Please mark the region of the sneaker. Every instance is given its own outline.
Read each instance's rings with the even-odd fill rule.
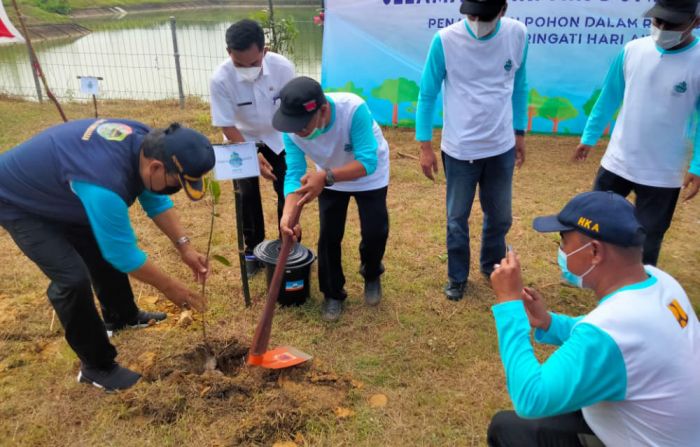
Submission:
[[[249,280],[257,274],[260,269],[260,263],[258,259],[252,254],[245,254],[245,262],[246,274]]]
[[[136,317],[132,320],[128,322],[105,322],[105,327],[110,338],[114,332],[127,328],[143,328],[149,326],[150,321],[155,321],[157,324],[167,318],[167,314],[162,312],[150,312],[139,310]]]
[[[381,300],[382,296],[382,292],[381,281],[380,276],[372,280],[365,280],[364,292],[364,296],[365,302],[368,306],[375,306],[379,304]]]
[[[107,392],[114,392],[120,390],[124,390],[129,388],[136,384],[141,377],[140,374],[114,363],[112,367],[107,369],[102,369],[81,367],[77,377],[78,382],[83,383],[91,384],[96,387],[103,389]]]
[[[337,321],[339,319],[342,312],[342,305],[343,301],[338,299],[326,298],[323,305],[322,310],[322,318],[324,321],[331,322]]]
[[[448,300],[455,301],[460,301],[463,297],[465,290],[466,286],[466,282],[457,282],[450,280],[448,284],[444,288],[444,292]]]

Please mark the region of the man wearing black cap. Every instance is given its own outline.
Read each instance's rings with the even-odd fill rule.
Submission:
[[[700,361],[700,323],[683,288],[667,273],[641,262],[645,231],[635,216],[634,207],[615,192],[595,192],[581,193],[570,201],[558,215],[536,218],[533,225],[539,232],[559,232],[562,238],[557,257],[563,279],[575,286],[592,289],[599,301],[597,307],[585,316],[575,318],[546,311],[541,293],[524,286],[518,257],[511,250],[490,277],[498,303],[492,309],[495,318],[501,358],[504,366],[507,386],[516,411],[499,412],[493,419],[488,431],[489,446],[581,446],[581,439],[595,435],[606,445],[700,446],[700,375],[696,372]],[[530,340],[530,328],[535,328],[535,340],[560,347],[542,364],[536,359]]]
[[[584,161],[619,108],[620,112],[594,184],[594,190],[613,191],[625,196],[635,192],[637,217],[647,231],[643,260],[645,264],[656,265],[665,233],[670,226],[681,188],[685,188],[685,201],[693,198],[700,189],[700,126],[695,130],[693,155],[688,168],[690,153],[686,137],[692,117],[700,111],[700,40],[692,34],[700,22],[700,3],[696,0],[659,0],[645,15],[652,18],[651,36],[629,42],[610,67],[602,92],[589,117],[581,141],[574,154],[574,160]]]
[[[435,102],[444,82],[443,106],[444,114],[441,148],[447,186],[446,196],[447,222],[448,282],[443,291],[447,298],[455,301],[462,300],[470,271],[469,218],[478,184],[480,202],[484,215],[480,261],[480,270],[488,276],[506,249],[505,238],[512,224],[512,180],[514,167],[520,167],[525,159],[525,131],[527,123],[527,82],[526,78],[527,32],[524,24],[504,16],[507,9],[506,0],[464,0],[459,11],[467,18],[439,31],[432,42],[423,72],[417,109],[416,139],[421,145],[420,164],[425,176],[432,179],[438,170],[438,163],[431,144]]]
[[[151,129],[139,122],[117,119],[88,119],[68,122],[48,129],[16,147],[0,155],[0,223],[20,248],[44,273],[51,281],[47,294],[64,328],[66,340],[82,362],[78,380],[111,391],[130,388],[141,376],[115,363],[116,349],[109,341],[107,331],[147,325],[150,320],[163,320],[166,314],[145,312],[137,309],[129,280],[130,276],[155,287],[176,305],[201,311],[206,307],[203,298],[179,281],[163,273],[137,246],[137,240],[129,221],[128,208],[138,199],[145,212],[176,247],[184,263],[189,266],[197,280],[203,281],[208,273],[207,260],[192,247],[168,197],[183,188],[192,201],[204,196],[203,177],[215,164],[213,149],[206,137],[196,131],[173,124],[166,129]],[[104,322],[100,319],[93,301],[93,287],[101,305]]]
[[[320,288],[325,297],[322,318],[327,321],[335,321],[340,317],[343,302],[347,297],[341,259],[341,243],[343,238],[348,205],[351,197],[355,198],[360,216],[361,234],[360,254],[361,262],[360,272],[365,280],[364,297],[367,305],[376,306],[381,300],[380,275],[385,271],[382,262],[388,236],[389,225],[386,201],[389,179],[389,150],[387,142],[364,101],[358,96],[348,93],[324,93],[317,81],[306,77],[299,77],[289,82],[280,93],[280,107],[273,119],[274,127],[285,134],[284,139],[288,169],[285,181],[285,208],[280,224],[281,230],[299,237],[301,228],[289,228],[289,220],[295,206],[319,198],[320,228],[318,247],[319,275]],[[307,174],[306,155],[315,163],[317,171]]]
[[[233,143],[258,142],[258,156],[262,176],[272,181],[277,197],[277,217],[281,218],[284,202],[283,186],[286,169],[284,147],[281,134],[272,127],[272,117],[279,105],[279,92],[284,85],[295,77],[293,65],[286,57],[267,50],[263,28],[256,21],[245,19],[232,24],[226,31],[226,43],[229,56],[216,70],[212,76],[210,85],[212,122],[214,126],[221,128],[226,140]],[[260,192],[259,179],[255,177],[235,181],[239,189],[243,213],[241,217],[245,244],[246,272],[252,277],[259,269],[259,262],[253,254],[254,248],[265,239],[265,224]]]

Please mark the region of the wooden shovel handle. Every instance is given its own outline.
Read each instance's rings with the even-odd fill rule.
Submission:
[[[286,234],[282,234],[282,243],[273,275],[269,284],[267,300],[262,315],[255,332],[250,352],[250,357],[258,357],[263,355],[267,350],[271,332],[271,326],[276,305],[277,300],[279,295],[289,254],[294,244],[294,238]],[[298,223],[303,205],[294,207],[289,223],[289,227],[294,228]]]

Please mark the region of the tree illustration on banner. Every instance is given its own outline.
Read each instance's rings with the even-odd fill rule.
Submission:
[[[528,100],[528,120],[527,131],[529,132],[532,130],[533,120],[538,114],[540,109],[545,102],[546,98],[538,93],[536,89],[531,89]]]
[[[363,93],[365,91],[362,88],[355,86],[354,82],[350,81],[340,87],[330,87],[324,88],[324,91],[328,93],[335,92],[339,92],[352,93],[357,95],[365,99],[366,99]]]
[[[601,89],[596,89],[588,100],[583,106],[583,109],[586,115],[586,116],[590,116],[593,109],[596,103],[599,98],[602,91]],[[611,123],[608,123],[604,132],[604,135],[609,135],[611,128]],[[618,120],[617,119],[620,109],[618,108],[613,117],[612,121]]]
[[[551,120],[553,123],[552,131],[555,135],[558,131],[559,122],[577,117],[580,113],[571,102],[571,101],[564,97],[547,97],[539,110],[539,116]]]
[[[397,79],[387,79],[378,87],[373,89],[371,93],[373,97],[390,101],[393,105],[392,124],[395,128],[399,123],[398,117],[400,104],[408,102],[412,103],[418,100],[419,87],[414,81],[401,77]]]

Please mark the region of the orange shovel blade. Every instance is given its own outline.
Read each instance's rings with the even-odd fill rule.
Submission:
[[[248,365],[260,366],[269,369],[279,369],[291,367],[306,362],[313,357],[292,347],[284,346],[266,352],[261,356],[248,355]]]

